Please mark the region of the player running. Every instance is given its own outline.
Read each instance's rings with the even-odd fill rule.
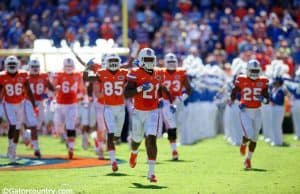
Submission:
[[[96,88],[96,92],[99,97],[103,96],[104,102],[104,119],[107,130],[107,148],[110,158],[113,172],[117,171],[118,167],[117,162],[115,156],[115,146],[114,141],[118,141],[121,135],[121,133],[125,119],[125,108],[124,89],[126,81],[126,77],[128,73],[127,69],[120,68],[121,64],[121,60],[119,56],[115,54],[108,54],[105,59],[106,68],[101,69],[97,71],[98,88]],[[102,116],[103,115],[97,115],[97,117]]]
[[[3,97],[3,105],[5,114],[9,124],[8,137],[8,152],[7,154],[9,159],[12,163],[16,163],[16,147],[18,143],[19,139],[20,128],[23,123],[24,117],[23,119],[24,111],[24,104],[25,96],[29,96],[28,97],[34,108],[36,107],[34,97],[30,89],[28,73],[23,71],[19,70],[20,63],[16,56],[8,56],[4,62],[6,71],[0,72],[0,89],[2,93]]]
[[[172,160],[178,160],[178,154],[177,147],[176,143],[177,135],[176,114],[175,116],[176,108],[176,103],[182,101],[183,90],[184,88],[189,95],[191,92],[191,87],[188,78],[187,78],[185,70],[181,68],[178,68],[178,61],[176,55],[172,53],[168,53],[164,58],[164,64],[166,69],[164,69],[164,80],[163,85],[167,88],[171,95],[171,102],[168,95],[163,95],[163,101],[164,105],[161,109],[161,114],[163,119],[163,123],[166,125],[168,135],[168,139],[170,143],[172,154]]]
[[[34,110],[32,105],[29,100],[25,100],[25,122],[27,127],[31,129],[31,137],[32,143],[34,150],[34,155],[39,158],[41,158],[41,155],[38,143],[38,135],[37,130],[41,128],[44,123],[45,125],[45,117],[43,101],[47,96],[47,89],[54,91],[54,86],[50,83],[49,78],[47,73],[41,73],[40,70],[40,62],[36,59],[32,60],[30,60],[28,64],[30,73],[29,76],[29,81],[31,90],[34,96],[35,101],[37,108]]]
[[[75,126],[76,122],[76,119],[78,115],[78,101],[77,94],[80,93],[83,88],[83,83],[82,74],[78,72],[75,72],[75,67],[73,59],[69,58],[65,58],[63,61],[63,72],[57,72],[54,78],[53,83],[56,87],[56,103],[57,103],[54,115],[54,120],[55,130],[61,133],[65,127],[67,134],[67,139],[68,153],[69,159],[73,159],[74,153],[74,145],[76,134]]]
[[[261,126],[262,126],[261,113],[261,103],[269,103],[268,83],[268,79],[266,77],[260,76],[261,68],[260,63],[256,60],[250,60],[247,64],[247,75],[239,75],[236,79],[234,88],[231,94],[231,101],[234,101],[239,94],[240,98],[240,102],[239,106],[240,110],[240,120],[242,127],[243,132],[243,136],[242,143],[240,147],[240,152],[243,157],[246,153],[246,148],[248,143],[248,153],[244,162],[245,169],[251,169],[251,160],[253,153],[255,150],[256,144]]]
[[[157,179],[155,175],[155,166],[157,154],[157,148],[156,141],[157,131],[159,127],[159,109],[158,111],[159,97],[161,96],[162,92],[166,91],[166,88],[162,86],[163,78],[163,73],[159,68],[155,68],[156,62],[156,57],[154,51],[150,48],[143,48],[138,55],[139,63],[139,67],[133,68],[130,72],[127,77],[127,83],[124,94],[126,98],[133,98],[134,108],[132,119],[132,136],[131,149],[132,149],[129,162],[131,168],[135,168],[138,153],[138,149],[144,137],[145,139],[149,167],[148,176],[147,176],[150,182],[157,182]]]

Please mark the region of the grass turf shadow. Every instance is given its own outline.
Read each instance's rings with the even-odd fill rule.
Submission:
[[[268,172],[268,170],[264,169],[256,168],[252,168],[250,169],[243,169],[243,171],[247,171],[260,172]]]
[[[129,187],[129,188],[144,189],[164,189],[169,188],[165,186],[153,185],[152,184],[146,185],[139,183],[133,183],[131,184],[135,187]]]
[[[114,172],[116,173],[109,173],[104,176],[130,176],[128,174],[122,173],[118,173]]]
[[[169,159],[167,160],[163,160],[167,162],[180,163],[192,163],[195,161],[189,160],[184,160],[180,159],[176,160]]]

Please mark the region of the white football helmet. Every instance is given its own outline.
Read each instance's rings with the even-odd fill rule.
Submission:
[[[5,59],[4,63],[6,71],[12,74],[16,73],[19,68],[20,63],[16,56],[9,56]]]
[[[149,48],[145,48],[141,49],[141,50],[138,55],[138,58],[140,66],[141,67],[147,71],[152,70],[153,70],[156,65],[156,57],[153,49]]]
[[[167,53],[169,54],[165,55],[164,60],[165,68],[166,66],[167,70],[175,70],[178,66],[178,61],[176,55],[173,53]]]
[[[252,79],[255,80],[258,78],[259,78],[261,71],[261,66],[259,62],[257,60],[253,59],[251,60],[249,60],[247,64],[247,76]]]
[[[32,59],[34,60],[30,60],[28,63],[28,67],[29,67],[30,74],[39,74],[40,72],[40,64],[39,60],[35,59]]]
[[[74,62],[72,58],[65,58],[63,61],[63,71],[67,73],[68,74],[70,74],[74,72],[75,70],[75,66]]]
[[[106,56],[105,60],[106,68],[111,71],[116,71],[120,68],[121,64],[121,58],[116,54],[108,54],[110,55]]]

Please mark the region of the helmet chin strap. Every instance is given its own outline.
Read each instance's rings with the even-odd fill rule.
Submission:
[[[146,72],[151,73],[153,73],[154,70],[152,69],[143,68]]]

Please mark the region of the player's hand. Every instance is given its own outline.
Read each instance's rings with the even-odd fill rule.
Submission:
[[[161,98],[158,103],[158,108],[163,108],[164,104],[163,100]]]
[[[182,96],[180,96],[181,101],[183,101],[187,100],[188,96],[189,98],[188,94],[184,93],[183,92]]]
[[[146,91],[150,89],[151,87],[151,83],[150,82],[146,82],[144,83],[138,87],[137,88],[137,92]]]
[[[134,59],[133,64],[138,67],[139,67],[139,60],[138,59]]]
[[[87,67],[89,68],[92,67],[95,63],[93,60],[96,58],[94,58],[90,59],[87,63]]]
[[[245,110],[246,106],[244,103],[240,103],[239,106],[239,107],[241,111]]]
[[[263,97],[265,96],[262,95],[257,95],[256,98],[262,103],[266,104],[267,103],[267,99]]]
[[[171,104],[170,107],[171,114],[172,112],[174,114],[176,112],[177,108],[178,107],[174,104]]]
[[[39,96],[43,99],[47,99],[48,98],[48,94],[47,93],[43,93]]]

